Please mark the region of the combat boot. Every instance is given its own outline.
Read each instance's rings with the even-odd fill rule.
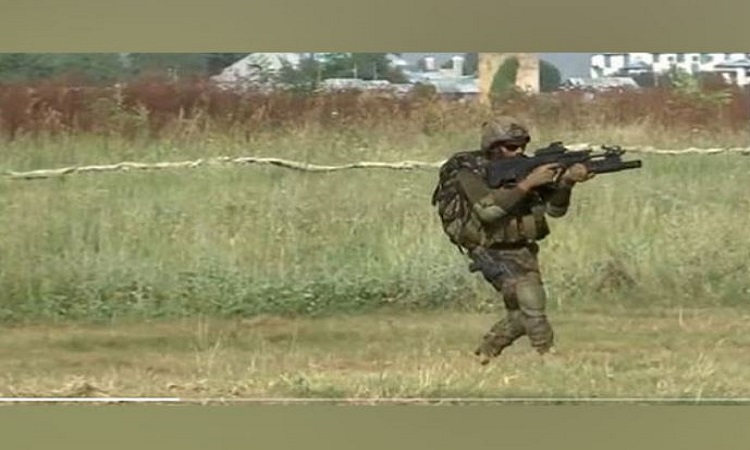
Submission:
[[[500,335],[496,335],[492,333],[488,333],[484,338],[482,342],[473,353],[477,356],[481,365],[486,365],[494,358],[498,357],[504,349],[512,344],[512,341],[504,336]]]
[[[537,349],[537,352],[539,360],[539,364],[546,367],[556,367],[560,366],[564,364],[564,359],[562,355],[557,351],[555,347],[551,347],[548,349]]]

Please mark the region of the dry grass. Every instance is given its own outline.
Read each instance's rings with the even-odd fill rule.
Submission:
[[[3,362],[2,396],[177,396],[187,398],[227,397],[242,398],[305,397],[390,398],[423,397],[544,397],[548,398],[631,397],[687,398],[748,397],[750,372],[742,362],[750,337],[745,333],[750,317],[745,310],[666,310],[647,314],[600,314],[556,313],[551,316],[558,334],[558,354],[544,362],[531,350],[525,337],[500,358],[485,368],[474,361],[470,351],[495,318],[488,315],[448,313],[404,314],[383,313],[364,316],[317,319],[288,319],[269,317],[234,321],[201,319],[101,327],[68,325],[9,328],[0,339],[0,357]]]
[[[466,270],[466,261],[447,243],[429,203],[435,172],[303,174],[271,167],[208,169],[196,171],[116,174],[0,185],[0,320],[8,327],[0,337],[2,394],[20,396],[303,396],[307,397],[496,396],[662,396],[695,398],[747,396],[748,374],[741,362],[746,344],[749,238],[746,188],[749,159],[737,155],[645,156],[643,170],[600,177],[577,188],[568,217],[552,222],[553,234],[542,244],[542,267],[550,296],[550,310],[560,338],[560,356],[542,365],[523,341],[498,363],[482,369],[469,354],[493,319],[485,314],[497,298],[484,282]],[[0,169],[23,170],[135,160],[182,160],[208,156],[271,156],[323,164],[359,161],[440,160],[456,150],[476,147],[478,121],[485,113],[471,106],[419,98],[399,103],[354,96],[303,98],[287,96],[250,100],[198,92],[199,106],[188,111],[171,86],[155,84],[114,105],[106,98],[91,102],[51,87],[49,97],[31,109],[17,86],[0,91],[0,112],[8,141],[0,147]],[[746,146],[747,95],[736,93],[728,104],[685,108],[681,97],[662,92],[643,97],[606,95],[591,101],[567,96],[505,100],[494,111],[513,110],[529,120],[537,144],[552,140],[666,147]]]
[[[443,101],[422,89],[402,99],[354,92],[310,95],[291,92],[263,93],[250,91],[240,92],[219,89],[205,80],[168,81],[160,78],[143,78],[120,86],[110,87],[77,87],[60,80],[47,80],[31,84],[0,84],[0,134],[10,140],[52,137],[59,139],[83,135],[124,138],[134,141],[142,139],[165,139],[186,143],[209,136],[229,135],[236,141],[251,141],[259,132],[296,133],[302,130],[320,130],[337,131],[367,129],[389,134],[452,133],[476,127],[489,112],[473,103]],[[600,127],[644,125],[654,131],[671,130],[682,135],[698,132],[731,134],[745,129],[750,101],[748,93],[735,87],[707,85],[697,92],[664,88],[630,92],[601,93],[592,98],[580,93],[560,92],[531,96],[513,94],[497,98],[493,105],[493,113],[512,113],[543,129],[558,131],[567,130],[578,133]]]

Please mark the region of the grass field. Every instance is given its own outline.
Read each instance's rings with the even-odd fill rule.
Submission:
[[[118,173],[2,183],[0,251],[1,321],[56,320],[112,321],[121,318],[174,318],[205,314],[222,317],[285,313],[363,312],[387,305],[421,309],[449,307],[484,312],[494,295],[476,276],[466,271],[466,262],[444,236],[429,201],[436,171],[405,172],[376,170],[322,174],[297,172],[275,167],[229,167],[142,173]],[[542,262],[553,308],[579,308],[614,303],[632,306],[741,306],[747,298],[748,200],[745,191],[750,159],[738,155],[672,156],[639,155],[645,162],[642,170],[602,176],[578,187],[568,217],[550,222],[554,232],[542,245]],[[329,149],[320,141],[317,147],[300,140],[275,147],[288,150],[283,156],[299,160],[303,145],[316,156]],[[448,147],[434,145],[411,158],[408,147],[390,150],[407,158],[435,161]]]
[[[185,398],[277,398],[281,397],[328,398],[532,398],[681,398],[694,401],[716,398],[748,398],[750,371],[743,360],[750,338],[746,332],[750,319],[747,308],[736,309],[633,312],[616,309],[610,313],[552,312],[552,319],[559,336],[558,354],[542,362],[524,337],[489,366],[478,365],[471,354],[474,344],[495,318],[489,315],[441,312],[405,314],[381,313],[344,317],[283,319],[271,317],[231,320],[187,319],[179,321],[118,324],[114,326],[59,325],[7,328],[0,338],[0,356],[3,366],[0,396],[175,396]]]
[[[541,263],[561,353],[542,364],[523,340],[496,364],[481,368],[470,356],[481,335],[501,313],[495,293],[476,275],[468,273],[466,260],[446,241],[429,201],[437,172],[369,170],[328,173],[303,173],[275,167],[224,167],[90,175],[31,181],[0,180],[0,315],[5,331],[0,336],[3,395],[352,396],[356,397],[445,396],[681,396],[692,398],[747,395],[748,370],[741,364],[747,323],[750,200],[746,197],[750,158],[732,154],[675,156],[631,155],[644,161],[642,170],[601,176],[577,188],[567,218],[551,219],[552,235],[542,243]],[[476,129],[454,125],[429,132],[400,127],[296,128],[282,132],[259,131],[248,135],[210,132],[152,139],[80,134],[18,136],[0,146],[0,169],[24,170],[125,161],[176,161],[214,156],[271,156],[322,164],[358,161],[442,160],[456,150],[476,147]],[[647,121],[550,127],[532,126],[538,146],[553,140],[676,148],[746,146],[750,135],[744,128],[667,128]]]

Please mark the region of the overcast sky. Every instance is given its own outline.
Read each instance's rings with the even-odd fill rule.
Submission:
[[[553,64],[560,70],[562,78],[565,79],[572,77],[590,77],[590,58],[593,53],[540,53],[540,58]]]

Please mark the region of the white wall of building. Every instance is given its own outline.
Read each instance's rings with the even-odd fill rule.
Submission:
[[[655,73],[664,73],[675,67],[692,74],[703,72],[716,72],[714,66],[723,62],[747,58],[750,54],[746,53],[646,53],[632,52],[630,53],[601,53],[592,55],[590,67],[591,77],[595,78],[613,76],[625,67],[639,62],[644,63]],[[744,71],[743,73],[736,77],[738,83],[742,85],[749,83]]]

